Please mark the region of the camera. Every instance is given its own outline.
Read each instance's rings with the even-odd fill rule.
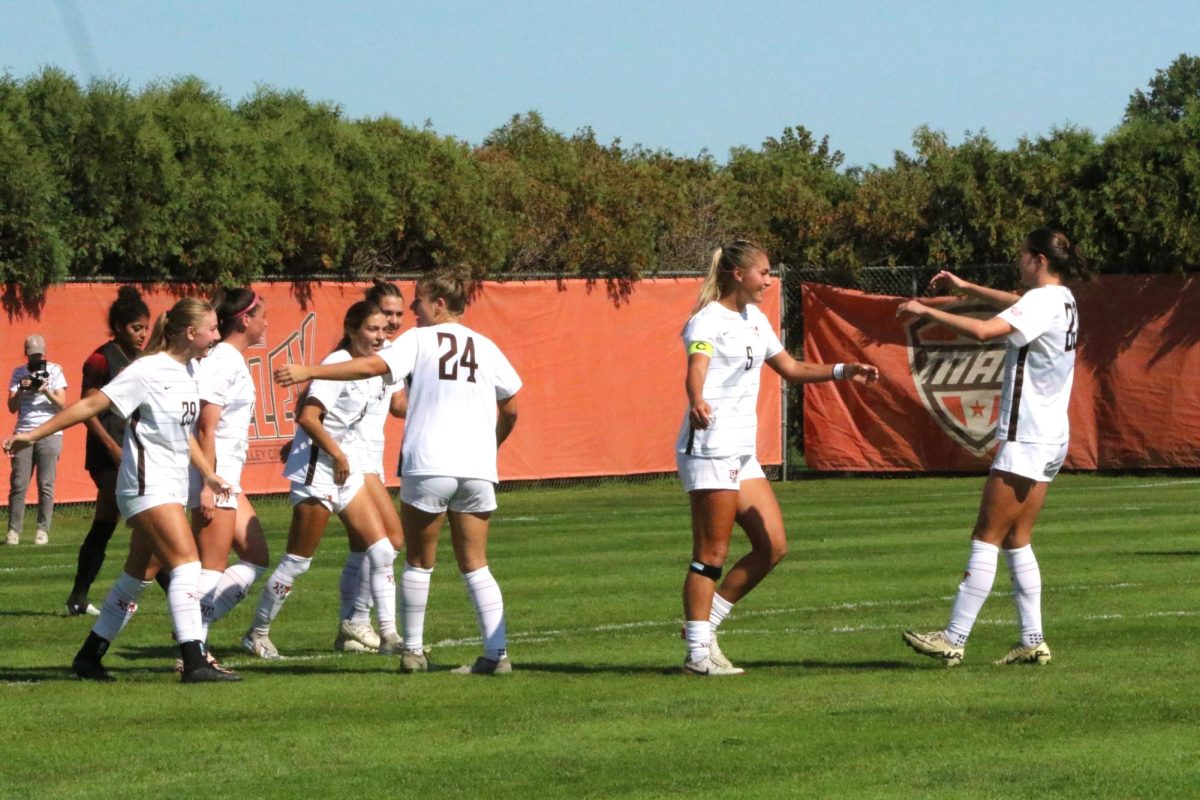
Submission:
[[[49,379],[49,374],[47,369],[43,367],[30,372],[29,376],[22,382],[27,390],[34,392],[40,391]]]

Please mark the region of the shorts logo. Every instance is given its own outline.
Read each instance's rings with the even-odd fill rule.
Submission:
[[[1000,405],[1005,349],[1003,339],[981,344],[963,337],[930,320],[913,317],[904,324],[911,373],[921,401],[945,433],[958,444],[977,456],[984,456],[994,443]],[[979,303],[967,302],[942,307],[954,313],[985,319],[995,316],[995,309]]]
[[[734,469],[730,471],[729,479],[731,483],[736,483],[738,479],[739,471],[738,469]]]

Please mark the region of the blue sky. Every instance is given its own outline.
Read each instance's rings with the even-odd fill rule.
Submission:
[[[115,0],[0,0],[0,69],[22,78],[51,63],[80,76],[118,77],[137,89],[153,80],[192,73],[236,102],[260,84],[303,90],[310,99],[335,101],[350,118],[387,115],[477,144],[515,114],[537,109],[550,126],[566,134],[590,125],[603,143],[618,139],[691,157],[705,149],[722,162],[734,146],[756,147],[788,126],[803,125],[845,153],[848,164],[890,164],[894,150],[910,151],[913,130],[925,123],[960,142],[965,131],[984,130],[1003,147],[1070,123],[1103,135],[1119,123],[1129,96],[1181,53],[1200,54],[1200,2],[1135,2],[786,2],[745,0],[739,3],[610,0],[606,2],[285,2],[274,0],[179,2]]]

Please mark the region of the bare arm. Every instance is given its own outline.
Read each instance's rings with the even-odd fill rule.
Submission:
[[[275,382],[282,386],[289,386],[315,379],[338,381],[352,381],[384,375],[388,373],[389,369],[386,362],[379,355],[371,355],[332,364],[311,365],[287,364],[275,370],[274,375]]]
[[[222,497],[228,497],[231,487],[214,471],[213,464],[205,455],[195,436],[189,435],[188,439],[190,460],[192,465],[201,473],[205,488]]]
[[[408,399],[406,390],[402,389],[393,394],[390,401],[389,412],[391,416],[403,419],[407,416]]]
[[[767,364],[787,382],[799,384],[836,380],[834,373],[835,365],[813,363],[797,360],[784,350],[766,360]],[[857,363],[844,363],[842,378],[851,380],[860,384],[870,384],[878,380],[879,376],[878,368],[872,365]]]
[[[703,388],[711,360],[708,355],[699,352],[688,355],[685,388],[689,404],[689,420],[693,428],[700,429],[707,429],[712,422],[713,418],[712,408],[703,397]]]
[[[11,391],[8,397],[7,404],[8,411],[14,414],[18,412],[20,402],[19,398],[21,389],[19,388],[16,390]]]
[[[111,403],[110,399],[100,391],[93,395],[80,400],[54,415],[51,419],[29,432],[16,435],[5,441],[4,448],[7,452],[15,452],[25,448],[42,439],[95,416],[110,407]]]
[[[516,424],[518,415],[516,394],[497,402],[498,412],[496,429],[497,443],[498,448],[508,438]]]
[[[47,387],[43,387],[41,391],[44,396],[54,405],[57,410],[62,410],[66,405],[66,392],[65,388],[56,389],[52,390]]]
[[[329,454],[334,464],[334,478],[337,485],[342,485],[350,475],[350,471],[348,459],[340,447],[332,438],[324,427],[322,421],[325,408],[321,402],[313,398],[308,398],[301,410],[297,423],[309,436],[313,444]]]
[[[902,302],[897,311],[897,317],[907,314],[927,318],[969,338],[983,342],[1001,338],[1012,333],[1014,329],[1012,325],[1000,318],[980,319],[952,313],[929,307],[916,299]]]
[[[120,463],[123,453],[121,445],[115,441],[97,418],[92,417],[84,421],[85,427],[99,440],[109,453],[115,463]],[[88,388],[83,395],[84,400],[102,392],[97,388]]]
[[[1004,310],[1014,304],[1020,299],[1020,295],[1013,293],[982,286],[966,281],[950,272],[942,270],[931,279],[930,286],[937,291],[948,292],[962,296],[974,297],[1000,310]]]
[[[216,465],[215,440],[215,433],[224,407],[202,400],[196,430],[195,438],[201,453],[210,465]],[[212,511],[215,507],[214,492],[206,483],[201,489],[200,498],[200,511],[206,521],[211,518]]]

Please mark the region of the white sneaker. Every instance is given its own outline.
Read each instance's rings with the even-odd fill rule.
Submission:
[[[739,675],[745,674],[745,670],[731,665],[727,667],[719,665],[712,660],[710,648],[710,656],[697,661],[685,660],[683,668],[684,674],[693,676],[708,677]]]
[[[736,671],[728,674],[744,674],[745,670],[737,667],[723,654],[718,645],[717,636],[714,631],[711,636],[709,647],[709,658],[713,665],[724,670],[733,670]]]
[[[942,659],[948,667],[956,666],[962,663],[964,652],[964,648],[952,644],[947,638],[944,631],[936,631],[928,633],[918,633],[911,631],[905,631],[902,635],[903,640],[914,650],[920,654],[934,658]]]
[[[1050,649],[1044,641],[1035,645],[1027,646],[1018,643],[1002,658],[993,662],[997,665],[1028,664],[1043,665],[1049,663],[1052,657]]]
[[[252,629],[247,631],[242,640],[242,645],[245,650],[252,655],[269,660],[281,659],[282,657],[267,635],[257,633]]]
[[[49,541],[48,533],[43,530],[37,530],[34,542],[35,545],[47,545]]]
[[[369,624],[357,623],[347,619],[341,621],[338,633],[334,643],[334,649],[339,652],[362,653],[374,653],[379,651],[380,645],[380,638]]]
[[[19,545],[20,539],[19,533],[14,530],[9,530],[6,537],[6,545]]]

